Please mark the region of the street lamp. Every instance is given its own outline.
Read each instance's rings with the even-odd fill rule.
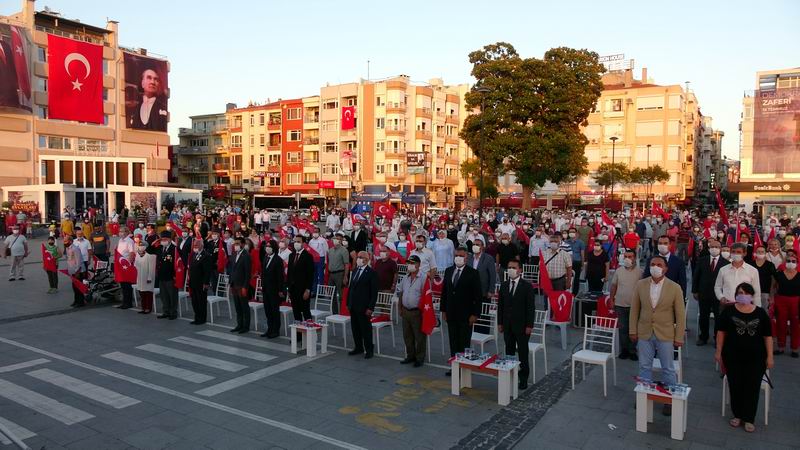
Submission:
[[[611,180],[611,198],[613,202],[614,192],[614,186],[615,182],[614,178],[615,168],[615,143],[618,139],[618,137],[617,136],[613,136],[609,138],[612,142],[612,157]]]
[[[647,144],[647,169],[649,169],[649,158],[650,154],[651,144]],[[645,200],[649,200],[649,188],[647,194],[647,199]]]
[[[478,158],[479,162],[479,208],[479,224],[483,217],[483,209],[484,187],[484,166],[482,158]],[[485,119],[483,115],[485,111],[485,102],[486,104],[485,96],[482,96],[481,103],[481,125]],[[491,92],[491,89],[485,87],[475,88],[474,92],[479,92],[483,94]]]

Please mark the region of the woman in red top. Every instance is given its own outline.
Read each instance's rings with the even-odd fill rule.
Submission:
[[[788,323],[788,332],[791,336],[791,357],[796,358],[800,357],[798,351],[800,347],[800,298],[800,278],[797,271],[797,263],[798,259],[795,254],[788,254],[784,266],[784,270],[775,273],[773,288],[775,293],[774,298],[774,310],[775,330],[777,345],[774,354],[779,355],[784,353],[787,339],[787,321]]]

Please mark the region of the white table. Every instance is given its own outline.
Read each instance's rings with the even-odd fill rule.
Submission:
[[[679,395],[673,394],[672,396],[649,389],[641,385],[637,385],[635,389],[636,397],[636,430],[640,432],[647,433],[647,424],[653,422],[653,402],[672,404],[671,425],[671,438],[677,440],[683,440],[687,425],[688,397],[692,388],[687,388],[685,393]]]
[[[480,367],[484,361],[473,361],[453,359],[451,363],[451,394],[459,397],[461,388],[472,388],[472,371],[495,375],[498,383],[498,404],[505,406],[509,404],[511,400],[518,398],[518,384],[519,360],[512,365],[508,365],[503,368],[493,363],[490,364],[485,367]]]
[[[318,334],[321,334],[321,353],[327,353],[328,330],[328,326],[326,322],[325,324],[310,326],[299,324],[290,324],[291,353],[296,354],[298,350],[297,333],[301,333],[302,337],[301,348],[305,348],[308,357],[313,357],[317,355],[317,348]]]

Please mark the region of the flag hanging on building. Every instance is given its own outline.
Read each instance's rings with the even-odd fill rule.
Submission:
[[[31,102],[31,90],[30,77],[28,69],[28,45],[19,28],[15,26],[10,26],[12,45],[14,54],[13,59],[17,78],[20,97],[20,104],[30,110]]]
[[[48,88],[48,117],[52,119],[71,120],[102,124],[104,120],[103,107],[103,46],[52,35],[48,35],[48,65],[49,69]]]
[[[346,130],[355,129],[355,106],[346,106],[341,108],[341,129]]]

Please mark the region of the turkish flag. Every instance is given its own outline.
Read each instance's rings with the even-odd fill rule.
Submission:
[[[550,314],[552,322],[570,322],[573,299],[572,293],[568,291],[549,291],[551,292],[546,292],[550,308]]]
[[[222,239],[217,240],[219,244],[218,251],[217,266],[217,270],[218,274],[224,274],[227,264],[227,253]]]
[[[349,130],[355,128],[355,106],[348,106],[342,107],[341,120],[341,130]]]
[[[376,202],[373,204],[374,212],[375,212],[374,217],[381,216],[385,217],[387,221],[391,222],[393,219],[395,212],[396,212],[393,206],[387,202]]]
[[[251,264],[250,285],[255,289],[257,286],[257,280],[260,275],[261,271],[261,263],[259,249],[254,247],[250,252]]]
[[[122,257],[119,251],[115,251],[114,262],[114,278],[117,283],[128,283],[135,284],[137,281],[137,269],[130,262],[127,258]]]
[[[540,249],[539,256],[539,286],[547,296],[553,291],[552,282],[549,277],[546,265],[546,261],[541,250]]]
[[[176,247],[174,251],[174,257],[173,255],[175,276],[174,282],[174,286],[178,289],[183,289],[185,286],[185,266],[183,262],[182,258],[180,258]]]
[[[715,195],[718,207],[719,214],[722,221],[726,226],[730,224],[727,212],[723,201],[720,193],[718,189],[715,189]]]
[[[103,71],[102,58],[103,50],[102,46],[48,34],[48,58],[49,68],[48,91],[48,112],[49,118],[102,124],[104,120],[103,113]]]
[[[422,311],[422,320],[421,329],[422,333],[428,336],[432,334],[433,330],[436,326],[437,321],[432,302],[432,291],[430,279],[426,279],[423,289],[423,294],[420,301],[419,307]]]
[[[43,267],[45,271],[52,272],[57,272],[57,264],[54,257],[50,252],[46,250],[45,244],[42,244],[41,247],[43,262]]]
[[[12,26],[10,28],[11,32],[12,44],[14,54],[13,56],[20,94],[25,98],[25,106],[30,107],[31,92],[30,75],[28,71],[28,47],[26,41],[24,40],[18,27]]]

